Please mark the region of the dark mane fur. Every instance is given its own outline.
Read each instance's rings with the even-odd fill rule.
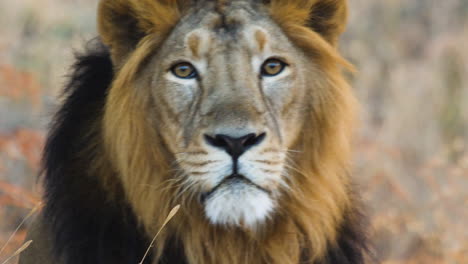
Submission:
[[[377,263],[377,260],[367,242],[368,241],[367,232],[368,227],[366,217],[359,207],[353,209],[353,211],[348,210],[345,214],[343,224],[338,232],[337,244],[329,248],[326,257],[321,264],[333,264],[337,263],[342,264],[352,264]],[[355,200],[355,204],[359,204],[359,202]]]
[[[68,264],[81,263],[138,263],[143,255],[148,242],[140,229],[130,208],[121,196],[110,202],[102,186],[98,175],[89,175],[87,171],[93,162],[93,156],[101,155],[97,147],[91,148],[99,136],[91,126],[101,118],[107,91],[113,78],[113,68],[108,50],[99,42],[91,43],[86,52],[77,56],[70,79],[64,90],[64,103],[55,116],[46,144],[43,163],[45,176],[46,204],[44,211],[45,221],[51,221],[50,225],[54,243],[54,253],[64,258],[64,262]]]
[[[100,131],[92,124],[99,124],[102,117],[106,96],[114,75],[113,68],[108,49],[99,41],[95,41],[84,54],[77,55],[70,79],[64,90],[64,102],[55,116],[46,144],[43,163],[45,179],[45,201],[44,218],[51,228],[54,254],[68,264],[102,264],[107,263],[138,264],[149,244],[149,240],[137,220],[132,210],[126,201],[123,192],[110,200],[98,175],[91,175],[88,170],[96,157],[102,155],[99,146]],[[344,224],[341,229],[337,244],[329,249],[326,259],[317,264],[357,264],[364,263],[363,252],[367,252],[365,237],[361,223],[362,217],[355,212],[347,214]],[[164,263],[186,263],[183,250],[176,241],[172,241],[163,255]],[[307,252],[303,253],[303,263],[307,263]],[[144,263],[151,263],[151,255]]]

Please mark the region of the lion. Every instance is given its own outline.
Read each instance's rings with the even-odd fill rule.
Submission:
[[[338,53],[338,38],[345,28],[347,13],[347,0],[100,0],[98,15],[99,40],[84,54],[79,55],[69,82],[65,89],[65,99],[53,122],[45,147],[44,160],[45,208],[29,232],[33,245],[23,253],[20,263],[92,263],[135,264],[140,262],[153,237],[162,225],[171,209],[180,204],[180,211],[162,230],[144,263],[231,264],[249,263],[288,264],[308,263],[323,264],[363,264],[371,254],[367,245],[365,219],[350,177],[350,147],[357,103],[342,71],[353,67]]]

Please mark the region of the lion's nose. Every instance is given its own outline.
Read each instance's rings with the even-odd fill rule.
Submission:
[[[235,159],[236,159],[240,156],[246,151],[253,146],[257,145],[263,141],[267,133],[262,133],[258,135],[254,133],[250,133],[241,137],[231,137],[227,135],[222,134],[218,134],[213,137],[205,134],[204,136],[207,143],[213,146],[223,149]]]

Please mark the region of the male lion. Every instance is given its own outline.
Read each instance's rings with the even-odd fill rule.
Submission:
[[[348,176],[350,140],[355,100],[341,73],[341,67],[350,67],[337,51],[337,40],[345,24],[348,3],[342,0],[102,0],[99,7],[98,22],[101,44],[79,57],[70,82],[65,90],[66,100],[56,116],[46,144],[44,162],[46,207],[29,234],[34,243],[23,255],[20,263],[113,264],[137,264],[171,209],[180,203],[182,209],[163,230],[145,263],[234,264],[363,263],[368,254],[358,205]]]

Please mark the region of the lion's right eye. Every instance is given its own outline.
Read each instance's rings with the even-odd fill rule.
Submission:
[[[198,75],[196,70],[194,66],[191,64],[187,62],[181,62],[183,63],[179,63],[173,66],[171,69],[172,74],[179,78],[186,79],[192,79],[197,77]]]
[[[279,74],[284,70],[287,65],[286,63],[279,59],[274,58],[270,58],[265,61],[262,66],[261,71],[261,75],[265,77],[271,77],[275,76]]]

